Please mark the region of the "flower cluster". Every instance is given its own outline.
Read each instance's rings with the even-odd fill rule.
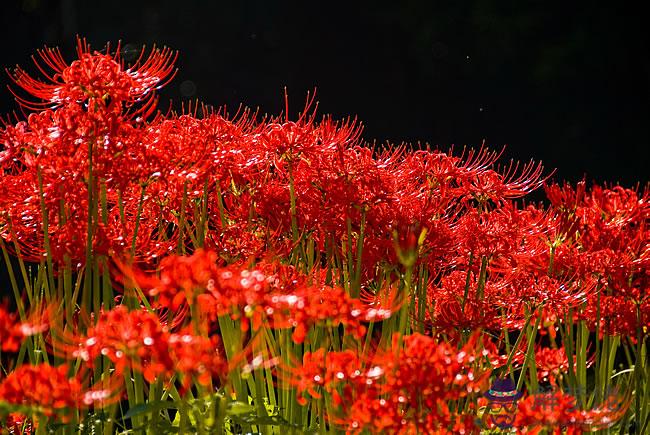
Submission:
[[[490,352],[480,345],[479,334],[475,334],[460,350],[444,342],[438,343],[430,337],[418,334],[406,336],[394,336],[392,345],[397,351],[382,351],[367,359],[350,350],[339,352],[325,352],[321,349],[304,355],[302,364],[289,368],[287,376],[296,388],[302,403],[307,403],[307,398],[320,399],[324,393],[331,397],[338,410],[337,420],[351,433],[360,433],[364,431],[396,433],[445,433],[449,431],[469,433],[476,428],[471,416],[458,411],[450,404],[485,391],[491,371]]]
[[[144,310],[129,310],[122,304],[109,311],[101,312],[96,324],[90,326],[85,333],[71,336],[64,341],[65,334],[61,334],[61,347],[67,351],[67,358],[84,360],[91,369],[100,357],[105,357],[113,363],[116,377],[122,376],[127,368],[141,372],[146,380],[151,383],[160,378],[169,379],[175,374],[179,375],[187,388],[194,379],[207,386],[213,379],[219,380],[228,375],[228,364],[218,336],[210,338],[195,335],[190,331],[171,332],[164,322],[154,313]]]
[[[35,309],[33,313],[24,321],[18,321],[17,315],[6,310],[4,307],[0,306],[0,350],[7,352],[17,352],[19,349],[23,340],[27,337],[46,332],[49,328],[49,324],[47,318],[47,311],[39,310]]]
[[[514,423],[515,427],[525,427],[529,429],[525,432],[535,434],[548,429],[558,434],[562,433],[577,434],[608,429],[626,412],[630,404],[629,398],[618,394],[610,394],[602,404],[587,411],[581,410],[576,397],[561,391],[555,391],[546,393],[531,395],[519,402],[517,415]]]
[[[35,413],[46,417],[60,414],[64,421],[71,418],[75,409],[87,408],[92,405],[104,406],[114,402],[116,392],[111,388],[84,388],[80,377],[69,376],[70,367],[66,364],[54,367],[46,363],[36,365],[21,365],[0,381],[0,401],[28,408],[32,408]],[[16,420],[18,416],[11,417]]]
[[[125,395],[131,406],[173,397],[178,414],[178,430],[222,431],[226,420],[239,418],[251,431],[275,424],[344,429],[351,433],[470,433],[476,430],[475,407],[491,376],[517,375],[530,394],[520,404],[516,427],[601,427],[628,412],[629,401],[610,414],[594,391],[592,410],[580,410],[562,388],[607,384],[620,354],[634,367],[636,383],[635,411],[620,421],[647,421],[645,352],[650,324],[650,188],[554,184],[540,163],[498,165],[501,154],[487,148],[450,150],[370,146],[362,141],[358,122],[317,116],[313,96],[294,121],[287,106],[284,115],[264,117],[243,108],[234,115],[196,103],[163,114],[157,110],[157,90],[174,77],[176,53],[166,48],[143,51],[134,63],[123,60],[120,46],[94,50],[83,40],[77,41],[77,58],[68,64],[57,49],[43,49],[35,59],[41,79],[19,68],[10,73],[16,98],[27,115],[0,127],[0,241],[4,257],[17,256],[17,270],[9,270],[18,310],[15,314],[0,306],[0,348],[10,360],[0,386],[0,419],[9,405],[21,408],[8,419],[14,428],[30,408],[33,416],[77,418]],[[124,418],[157,432],[170,413],[137,411]],[[552,384],[557,408],[548,414],[532,399],[539,382]],[[543,185],[548,205],[519,200]],[[39,363],[51,354],[59,367]],[[246,414],[254,407],[258,425]]]

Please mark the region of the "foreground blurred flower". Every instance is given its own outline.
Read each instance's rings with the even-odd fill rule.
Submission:
[[[344,426],[351,433],[371,432],[406,433],[470,433],[475,428],[472,416],[461,413],[450,404],[464,397],[477,395],[487,388],[491,370],[488,360],[490,353],[481,346],[478,334],[473,335],[465,346],[459,350],[445,342],[437,342],[430,337],[417,334],[402,337],[404,349],[399,346],[400,336],[395,334],[391,350],[378,351],[374,356],[360,356],[349,350],[341,352],[325,352],[323,348],[311,353],[306,353],[302,363],[286,369],[286,376],[301,395],[300,402],[306,404],[309,398],[318,399],[326,392],[331,397],[337,409],[333,423]]]
[[[114,385],[109,388],[83,389],[82,383],[78,377],[68,377],[70,369],[66,364],[56,367],[44,363],[37,365],[21,365],[10,373],[0,384],[0,401],[31,408],[35,415],[53,416],[58,413],[64,421],[70,419],[75,410],[96,406],[104,406],[111,403],[120,396],[115,395]]]
[[[0,305],[0,350],[7,352],[14,352],[18,351],[23,340],[27,337],[47,331],[49,327],[46,311],[38,310],[34,310],[29,319],[23,322],[18,320],[16,314],[8,312],[4,307]]]
[[[143,287],[155,304],[176,311],[187,303],[197,303],[201,311],[213,321],[224,314],[240,320],[242,329],[247,330],[252,326],[255,331],[265,324],[273,328],[293,328],[293,340],[297,343],[303,342],[310,327],[319,324],[335,327],[342,325],[346,327],[346,332],[360,339],[366,331],[364,323],[381,321],[390,317],[400,305],[397,301],[391,300],[388,305],[373,301],[366,303],[360,299],[350,297],[343,288],[319,284],[307,284],[308,276],[297,274],[286,275],[287,267],[279,264],[262,263],[260,266],[268,270],[268,275],[257,268],[252,270],[236,266],[217,267],[217,252],[199,249],[190,256],[169,256],[162,261],[160,278],[119,263],[119,266],[126,276],[126,282]],[[280,273],[273,273],[274,268]]]
[[[553,430],[554,434],[566,433],[573,434],[579,434],[585,431],[597,431],[609,428],[625,414],[630,405],[632,396],[631,392],[625,395],[620,394],[616,391],[612,392],[600,405],[588,410],[580,410],[576,397],[560,391],[531,395],[520,401],[514,427],[521,428],[523,433],[537,434],[545,430]]]
[[[221,380],[228,374],[229,367],[218,335],[209,338],[198,336],[185,329],[173,334],[156,314],[145,310],[137,309],[129,311],[123,304],[109,311],[102,312],[95,325],[90,326],[85,334],[75,335],[60,332],[57,341],[61,348],[66,350],[68,358],[79,358],[90,367],[94,366],[99,357],[104,356],[114,364],[116,374],[121,375],[129,368],[143,373],[145,380],[152,383],[159,378],[169,380],[173,375],[177,375],[187,389],[194,379],[203,385],[208,385],[212,379]]]

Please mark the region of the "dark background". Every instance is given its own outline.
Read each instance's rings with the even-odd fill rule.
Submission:
[[[555,179],[608,181],[631,185],[648,182],[650,68],[647,20],[641,12],[625,5],[593,6],[594,2],[504,1],[370,1],[340,4],[312,1],[290,3],[269,1],[227,2],[188,0],[139,1],[25,0],[3,2],[0,26],[2,46],[0,66],[30,65],[30,55],[43,45],[60,46],[70,60],[76,34],[86,37],[97,50],[107,42],[120,40],[128,49],[156,43],[180,50],[178,76],[163,92],[164,109],[171,97],[177,106],[183,100],[198,98],[216,107],[225,104],[233,110],[240,104],[260,108],[261,113],[279,114],[283,107],[283,87],[287,85],[293,114],[302,108],[307,91],[317,88],[320,111],[337,117],[356,116],[364,122],[367,141],[426,143],[439,146],[480,145],[483,139],[495,149],[507,144],[506,157],[543,160],[547,168],[557,168]],[[7,113],[15,108],[11,95],[4,89],[0,93],[0,112]]]

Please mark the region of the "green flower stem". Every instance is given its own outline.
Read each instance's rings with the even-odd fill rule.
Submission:
[[[146,185],[142,183],[141,188],[141,192],[140,197],[138,202],[137,211],[136,217],[134,222],[135,224],[134,231],[132,239],[131,248],[131,257],[134,258],[136,253],[137,236],[139,230],[140,222],[144,201]]]
[[[197,227],[197,244],[194,246],[197,248],[201,248],[204,246],[207,235],[208,225],[208,218],[207,214],[209,191],[209,181],[210,180],[206,179],[200,205],[201,205],[200,214]]]
[[[292,241],[295,243],[298,239],[298,234],[297,211],[296,196],[293,176],[292,167],[290,161],[288,165],[288,170],[290,202],[290,215],[291,223]]]
[[[16,235],[11,224],[11,218],[8,222],[9,229],[13,243],[14,249],[23,281],[23,285],[25,286],[25,291],[29,305],[33,304],[34,294],[34,288],[31,284],[30,278],[28,274],[26,269],[25,264],[22,258],[20,246]],[[9,269],[9,262],[8,267]]]
[[[354,277],[351,288],[351,293],[350,293],[353,298],[358,298],[360,294],[361,283],[362,265],[363,243],[364,243],[366,220],[366,212],[364,207],[361,212],[361,216],[360,225],[357,242],[356,259],[356,263],[353,275]]]
[[[400,311],[399,323],[397,331],[399,334],[399,344],[395,350],[396,353],[399,353],[404,335],[409,334],[409,322],[408,322],[410,313],[409,310],[411,303],[412,266],[406,266],[404,278],[404,286],[403,290],[404,294],[404,301]]]
[[[418,332],[424,334],[425,318],[426,313],[427,297],[428,270],[424,267],[419,267],[419,276],[417,290],[417,318]]]
[[[576,359],[576,366],[577,394],[580,403],[584,410],[586,405],[585,398],[587,383],[587,358],[586,360],[587,347],[589,336],[589,331],[584,321],[580,321],[577,326]]]
[[[473,253],[470,253],[469,258],[466,274],[466,278],[465,282],[463,298],[461,304],[461,311],[464,313],[466,301],[467,301],[469,294],[469,290],[471,282],[471,267],[473,263],[474,258]]]
[[[506,323],[507,315],[504,309],[502,313],[503,321],[503,330],[504,340],[506,348],[506,352],[509,356],[507,364],[506,363],[507,372],[513,382],[515,381],[514,374],[510,368],[511,361],[513,356],[512,349],[513,349],[510,344],[509,332],[507,328]],[[515,346],[518,346],[523,335],[520,331],[520,333],[517,340]],[[522,331],[526,328],[527,325],[530,320],[530,317],[527,317],[526,322]]]
[[[564,324],[564,332],[562,335],[562,339],[565,349],[565,354],[567,355],[568,365],[567,372],[569,385],[573,390],[577,389],[577,377],[575,367],[575,357],[574,359],[575,352],[573,330],[575,324],[573,316],[573,310],[571,307],[565,317]]]
[[[481,265],[479,273],[479,278],[476,295],[476,301],[482,301],[484,296],[484,291],[486,283],[487,277],[487,267],[489,262],[488,257],[481,257]]]
[[[241,351],[241,332],[234,330],[233,322],[228,315],[218,317],[218,321],[224,346],[227,358],[231,362]],[[248,404],[248,393],[246,389],[246,385],[242,382],[242,378],[238,369],[234,369],[229,375],[231,383],[235,391],[237,400]]]
[[[605,391],[605,386],[607,382],[608,373],[603,373],[603,355],[606,349],[601,344],[600,336],[601,330],[601,292],[599,288],[597,290],[596,317],[595,334],[595,347],[596,345],[595,354],[595,403],[599,404],[604,397]],[[603,338],[607,341],[607,335]]]
[[[178,228],[179,234],[178,239],[177,254],[181,255],[185,255],[185,247],[184,232],[186,224],[185,220],[186,218],[187,187],[187,181],[183,186],[183,193],[181,201],[181,206],[180,211],[178,217]]]
[[[528,327],[528,338],[527,349],[523,364],[522,363],[521,373],[517,385],[518,391],[522,388],[525,377],[525,371],[528,366],[530,372],[530,384],[529,393],[536,393],[538,390],[538,385],[536,372],[535,351],[534,347],[535,339],[542,317],[543,305],[538,308],[537,318],[535,324]]]
[[[23,302],[21,297],[20,292],[9,256],[8,252],[5,245],[4,240],[0,236],[0,247],[2,250],[3,256],[6,266],[6,270],[8,274],[10,282],[18,310],[21,321],[25,321],[26,317],[26,314]]]
[[[95,203],[96,199],[94,192],[93,155],[93,140],[88,140],[88,168],[87,191],[88,196],[86,252],[84,269],[85,273],[82,295],[81,308],[90,312],[92,308],[92,297],[91,293],[93,264],[93,238],[95,230],[94,226],[95,220],[96,207]]]
[[[227,221],[223,198],[221,191],[220,183],[221,182],[217,181],[215,189],[217,197],[217,204],[219,212],[219,216],[222,230],[228,226]]]
[[[647,357],[644,344],[645,339],[641,323],[642,320],[640,308],[641,309],[640,303],[637,303],[636,310],[637,329],[636,346],[634,372],[636,382],[635,395],[635,418],[637,425],[641,425],[644,420],[644,416],[647,412],[647,407],[643,407],[642,405],[647,399],[647,395],[644,394],[644,376],[645,378],[644,368],[645,360]]]
[[[40,166],[37,170],[37,175],[39,187],[40,204],[43,224],[44,248],[46,254],[47,274],[47,282],[49,290],[46,294],[48,303],[51,300],[50,297],[55,288],[52,255],[49,238],[49,218],[45,202],[45,195],[43,189],[43,181]]]
[[[527,314],[524,324],[519,334],[517,339],[514,344],[506,362],[505,366],[508,373],[512,373],[512,363],[514,356],[516,353],[524,336],[524,332],[529,325],[533,315],[533,313],[529,313],[531,314]]]

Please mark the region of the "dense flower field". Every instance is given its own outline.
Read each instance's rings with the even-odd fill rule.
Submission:
[[[408,433],[647,433],[650,416],[650,371],[646,355],[650,311],[649,188],[555,184],[539,163],[499,163],[500,153],[484,148],[441,151],[364,145],[359,123],[316,116],[311,97],[299,116],[262,117],[243,108],[233,115],[191,103],[180,112],[159,112],[155,91],[173,78],[176,53],[167,49],[144,50],[136,63],[124,64],[118,46],[95,51],[80,39],[75,60],[68,64],[57,50],[45,48],[35,57],[39,78],[17,68],[9,74],[21,114],[6,119],[0,133],[0,242],[10,298],[0,308],[0,427],[11,433]],[[546,191],[547,204],[525,201],[535,188]]]

